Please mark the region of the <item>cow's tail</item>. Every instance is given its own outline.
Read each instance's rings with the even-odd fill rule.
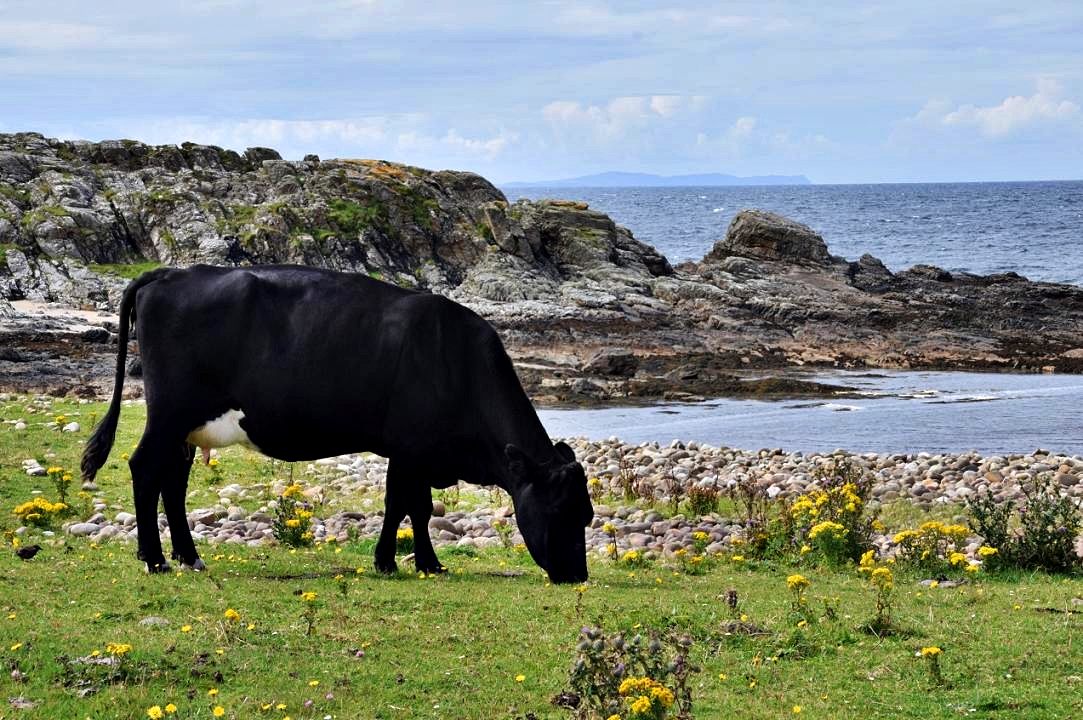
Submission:
[[[106,414],[95,429],[84,450],[81,461],[81,475],[84,482],[92,481],[106,460],[114,443],[120,413],[130,328],[134,320],[136,296],[139,290],[149,284],[158,280],[165,274],[169,272],[170,268],[161,268],[141,275],[129,284],[123,295],[119,311],[118,348],[114,387],[110,405]]]

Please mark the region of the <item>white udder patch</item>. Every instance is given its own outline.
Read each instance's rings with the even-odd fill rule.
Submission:
[[[188,442],[201,448],[220,448],[235,444],[241,444],[253,449],[258,450],[240,425],[240,421],[246,416],[240,409],[231,409],[219,417],[208,422],[189,433],[187,437]]]

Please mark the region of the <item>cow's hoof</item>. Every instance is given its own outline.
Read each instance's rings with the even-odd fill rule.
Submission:
[[[150,563],[145,563],[145,570],[147,574],[158,574],[170,572],[172,568],[168,561],[163,560],[160,564],[153,565]]]
[[[182,569],[190,570],[196,572],[201,572],[207,569],[205,565],[201,558],[197,557],[194,562],[190,563],[182,563]]]
[[[418,571],[427,574],[443,574],[448,572],[448,568],[440,564],[438,564],[431,566],[424,566],[418,565],[417,567]]]
[[[390,575],[396,573],[398,569],[397,563],[393,561],[389,563],[384,563],[377,560],[374,564],[377,571],[381,573]]]

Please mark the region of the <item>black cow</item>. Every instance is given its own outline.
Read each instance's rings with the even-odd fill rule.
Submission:
[[[146,429],[131,461],[140,555],[151,573],[168,570],[156,524],[160,496],[172,535],[173,557],[198,570],[203,567],[189,530],[184,504],[189,472],[197,449],[242,443],[272,457],[289,461],[308,460],[368,450],[389,458],[383,527],[375,551],[375,566],[383,572],[395,571],[395,531],[408,514],[415,529],[415,564],[424,572],[443,571],[427,533],[432,510],[430,487],[445,488],[461,480],[504,488],[513,498],[520,530],[532,556],[554,582],[581,582],[587,578],[584,531],[593,514],[583,469],[566,443],[552,444],[520,383],[495,330],[475,313],[441,296],[403,289],[368,277],[297,266],[267,266],[238,269],[198,266],[187,269],[158,269],[142,275],[127,287],[121,303],[118,359],[111,405],[83,452],[83,480],[93,480],[112,448],[119,415],[130,322],[135,324],[142,360],[147,412]]]

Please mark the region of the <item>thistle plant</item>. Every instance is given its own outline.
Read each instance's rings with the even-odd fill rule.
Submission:
[[[512,549],[512,544],[511,539],[514,529],[507,519],[503,518],[497,518],[492,521],[491,525],[496,531],[500,540],[501,544],[504,549]]]
[[[687,503],[690,514],[695,517],[709,515],[717,511],[720,496],[720,492],[716,484],[704,486],[694,485],[688,489],[687,496]]]
[[[1039,569],[1054,572],[1073,572],[1083,568],[1083,559],[1075,552],[1074,541],[1083,526],[1083,509],[1077,501],[1062,492],[1047,474],[1021,486],[1024,499],[1016,511],[1013,502],[999,503],[988,490],[967,501],[971,527],[995,553],[989,552],[982,560],[992,567],[1014,567],[1026,570]],[[1011,532],[1008,525],[1014,518],[1018,524],[1018,532]]]
[[[649,630],[637,633],[628,639],[622,632],[608,634],[598,627],[584,627],[581,631],[575,659],[569,679],[571,690],[581,698],[576,714],[579,718],[595,717],[608,718],[615,716],[624,720],[659,720],[675,709],[677,718],[692,718],[692,702],[689,681],[691,674],[700,671],[688,661],[692,640],[686,636]]]

